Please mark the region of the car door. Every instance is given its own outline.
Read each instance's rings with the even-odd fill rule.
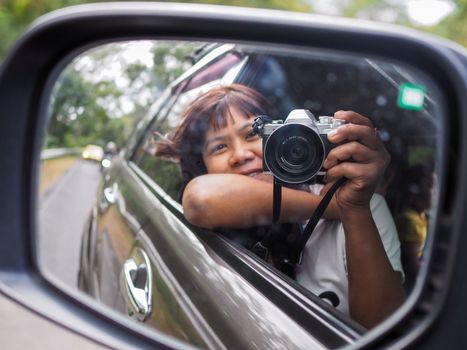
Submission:
[[[302,347],[305,343],[314,342],[300,327],[290,320],[289,316],[279,309],[241,277],[192,231],[192,227],[182,217],[179,204],[169,198],[160,197],[157,192],[158,186],[142,174],[138,174],[147,181],[147,185],[154,193],[154,202],[151,207],[153,212],[148,223],[141,231],[133,255],[138,250],[146,252],[151,265],[153,277],[152,292],[153,311],[144,324],[166,331],[195,345],[215,348],[232,347],[244,348],[257,347],[269,347],[278,342],[282,343],[288,348]],[[170,323],[178,323],[178,334],[170,332]],[[266,310],[276,313],[273,318],[265,314]],[[297,338],[290,336],[286,331],[301,335]],[[230,322],[234,317],[238,320],[239,314],[242,321]],[[226,294],[225,290],[235,290],[234,294]],[[161,318],[166,325],[161,328]]]
[[[81,288],[108,306],[123,311],[124,309],[119,291],[118,279],[120,275],[120,266],[134,244],[137,233],[141,226],[141,221],[145,219],[140,201],[136,201],[133,193],[138,194],[137,188],[121,169],[121,160],[114,159],[113,166],[103,175],[96,194],[96,201],[88,221],[82,240],[79,283]]]
[[[187,317],[186,298],[180,298],[180,288],[173,287],[173,277],[167,274],[170,269],[166,266],[161,268],[161,258],[159,252],[147,237],[143,229],[151,217],[163,218],[162,210],[154,208],[154,197],[135,170],[134,164],[125,159],[129,150],[123,148],[118,156],[113,157],[112,164],[108,169],[104,169],[97,193],[97,199],[82,239],[81,258],[81,269],[79,279],[80,287],[100,302],[109,307],[138,322],[144,322],[149,326],[172,336],[201,347],[207,347],[191,312]],[[171,105],[171,101],[174,97],[169,94],[163,94],[151,111],[157,115],[163,115]],[[135,132],[127,146],[129,147],[140,138],[141,133]],[[140,128],[145,124],[142,120]]]

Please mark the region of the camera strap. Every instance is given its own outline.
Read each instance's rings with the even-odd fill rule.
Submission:
[[[280,182],[274,177],[273,196],[273,223],[275,224],[279,222],[281,207],[282,190],[282,186]]]
[[[338,179],[326,193],[318,205],[312,216],[308,222],[302,234],[296,242],[291,252],[290,257],[290,264],[295,265],[299,260],[301,253],[312,234],[323,214],[325,210],[329,204],[333,196],[339,187],[344,184],[347,179],[343,177]]]
[[[286,258],[281,261],[279,269],[284,273],[292,277],[295,275],[295,268],[300,258],[301,253],[313,232],[336,191],[346,180],[345,178],[341,178],[335,182],[327,192],[320,202],[317,207],[302,233],[296,240],[295,243]],[[273,197],[273,225],[263,238],[254,245],[252,249],[253,252],[264,260],[268,261],[270,253],[271,242],[273,238],[273,235],[278,229],[281,208],[282,186],[275,178],[274,180]]]
[[[274,231],[276,233],[279,222],[281,208],[282,190],[282,186],[280,182],[274,177],[273,194],[273,222],[272,226],[261,240],[259,241],[253,246],[252,251],[257,255],[263,259],[267,261],[269,257],[272,236]]]

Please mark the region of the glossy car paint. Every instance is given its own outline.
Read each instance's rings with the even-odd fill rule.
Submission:
[[[197,346],[216,348],[227,348],[236,347],[246,349],[252,347],[269,348],[281,343],[287,349],[306,348],[312,344],[314,348],[325,348],[318,341],[298,324],[285,312],[263,295],[240,276],[197,237],[185,221],[180,222],[181,212],[173,213],[157,197],[157,186],[132,163],[117,162],[116,177],[118,189],[116,204],[98,210],[95,238],[96,242],[89,245],[94,264],[89,267],[89,277],[84,277],[85,285],[91,285],[90,294],[105,304],[128,315],[124,298],[125,290],[119,282],[122,267],[125,260],[133,255],[136,247],[141,248],[150,258],[153,274],[153,311],[145,323],[165,333]],[[179,204],[172,201],[171,206],[180,208]],[[149,192],[144,188],[152,188],[154,192]],[[112,182],[114,178],[110,177],[107,183]]]

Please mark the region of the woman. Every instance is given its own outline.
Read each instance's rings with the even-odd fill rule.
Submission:
[[[338,190],[317,229],[322,232],[317,237],[332,238],[315,240],[315,233],[305,249],[305,262],[297,277],[299,282],[316,294],[330,301],[341,310],[363,325],[370,327],[381,321],[404,301],[404,292],[401,284],[400,249],[393,221],[381,196],[375,205],[370,205],[378,181],[389,161],[389,156],[368,119],[352,111],[338,111],[334,116],[348,122],[328,135],[330,142],[340,144],[329,153],[323,166],[327,169],[325,181],[330,185],[342,176],[348,179]],[[252,131],[252,123],[255,116],[267,113],[265,100],[259,93],[245,86],[234,84],[229,86],[216,88],[199,97],[188,107],[181,124],[169,141],[159,143],[157,155],[179,159],[186,186],[183,195],[184,216],[194,225],[212,229],[237,229],[268,225],[272,223],[272,178],[262,173],[262,139]],[[279,221],[283,223],[303,223],[311,217],[326,188],[314,186],[311,192],[283,187],[282,208]],[[318,274],[309,275],[307,266],[314,267],[313,256],[307,258],[307,251],[322,251],[326,248],[341,272],[334,274],[333,290],[322,290],[328,276],[323,268],[315,269]],[[380,233],[373,217],[372,209],[378,209],[377,216],[385,233]]]

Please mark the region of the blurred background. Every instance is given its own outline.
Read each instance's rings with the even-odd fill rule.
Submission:
[[[44,149],[68,148],[81,148],[91,143],[104,147],[109,140],[116,143],[117,148],[121,147],[133,126],[147,111],[148,106],[159,96],[167,84],[187,69],[189,63],[186,59],[193,51],[192,47],[181,46],[177,47],[160,45],[150,47],[141,42],[138,48],[121,45],[110,46],[76,61],[62,76],[51,102],[49,133],[44,145]],[[467,47],[467,0],[266,0],[199,0],[190,2],[277,9],[345,17],[351,17],[401,25],[436,34]],[[15,41],[36,18],[48,12],[67,6],[100,1],[82,0],[0,0],[0,66]],[[111,73],[104,77],[101,67],[113,66]],[[115,79],[115,70],[119,71],[121,79]],[[137,53],[136,58],[127,53],[132,51]]]
[[[213,0],[181,1],[177,2],[203,3],[277,9],[305,12],[335,16],[351,17],[398,24],[415,28],[442,36],[467,46],[467,0],[286,0]],[[43,14],[62,7],[79,4],[104,1],[92,0],[0,0],[0,30],[2,34],[0,38],[0,61],[3,60],[7,51],[18,37],[32,21]]]
[[[196,53],[196,45],[175,45],[162,42],[133,42],[106,45],[79,56],[65,70],[57,82],[50,104],[48,132],[44,142],[43,165],[40,192],[44,193],[82,153],[84,159],[92,159],[92,154],[85,147],[96,145],[104,151],[109,151],[109,144],[116,150],[123,146],[137,123],[147,113],[148,109],[161,94],[167,85],[193,64]],[[406,26],[437,35],[467,46],[467,0],[257,0],[199,0],[187,2],[275,9],[343,17],[351,17]],[[93,2],[105,2],[96,0],[0,0],[0,67],[8,52],[19,37],[34,20],[45,13],[67,6]]]

